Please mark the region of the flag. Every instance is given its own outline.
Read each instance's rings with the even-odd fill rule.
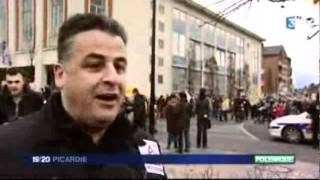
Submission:
[[[286,27],[287,29],[291,29],[294,30],[295,28],[295,17],[291,16],[293,17],[287,17],[286,20]]]

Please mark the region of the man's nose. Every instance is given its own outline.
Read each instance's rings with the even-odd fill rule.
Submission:
[[[107,63],[105,68],[104,68],[102,80],[105,83],[114,85],[115,84],[119,81],[119,75],[116,69],[113,64],[114,63]]]

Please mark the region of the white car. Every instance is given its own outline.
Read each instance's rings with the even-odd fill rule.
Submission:
[[[278,118],[270,122],[269,127],[269,133],[272,137],[277,138],[281,138],[291,143],[297,143],[301,141],[302,140],[311,140],[312,138],[311,120],[310,116],[307,112],[303,112],[303,113],[296,115],[289,115]]]

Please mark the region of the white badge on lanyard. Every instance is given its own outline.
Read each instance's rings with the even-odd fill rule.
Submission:
[[[147,140],[143,139],[146,144],[143,146],[139,146],[139,151],[141,155],[160,155],[160,151],[157,143],[153,141],[149,140]],[[151,173],[162,175],[164,176],[164,169],[162,164],[155,164],[145,163],[146,172]]]

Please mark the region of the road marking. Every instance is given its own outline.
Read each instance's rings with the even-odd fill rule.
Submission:
[[[240,126],[241,131],[251,138],[256,141],[260,141],[261,140],[249,132],[244,128],[244,124],[243,122]]]

